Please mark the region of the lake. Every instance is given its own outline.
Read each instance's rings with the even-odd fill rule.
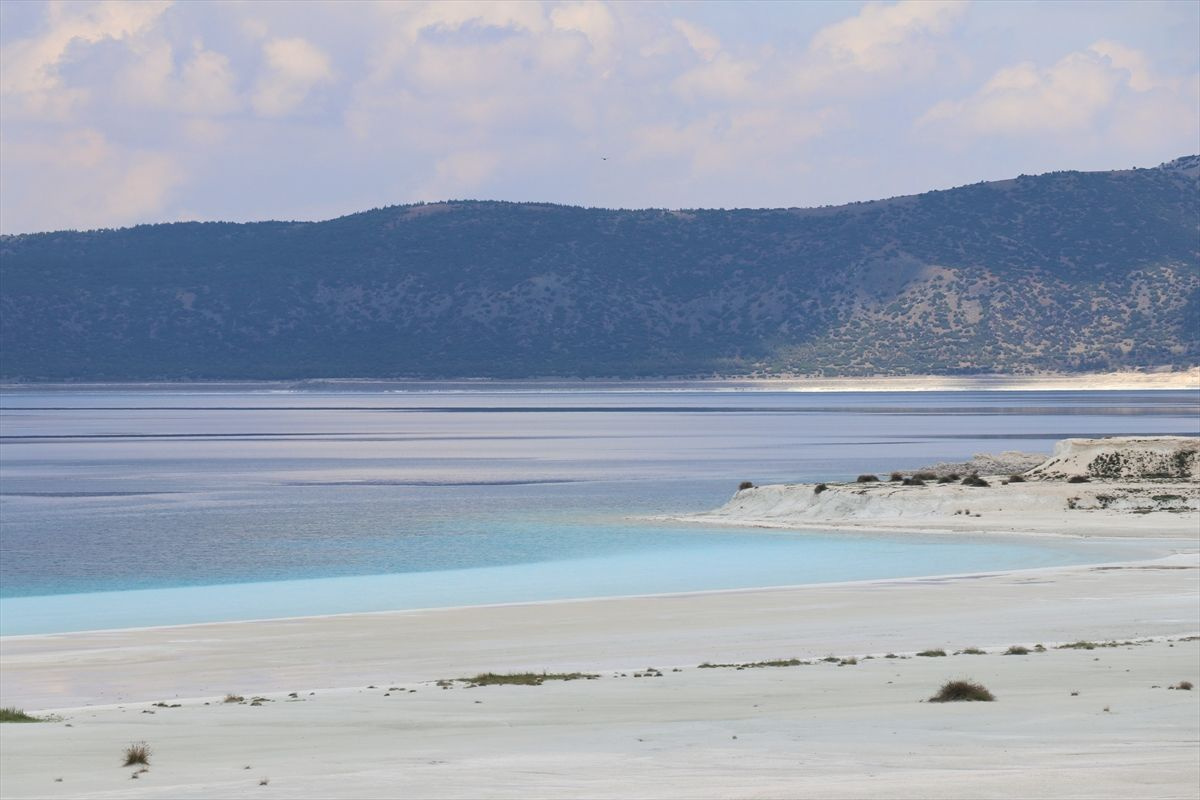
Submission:
[[[743,588],[1090,563],[1139,556],[1145,543],[1003,536],[967,537],[729,530],[644,520],[645,515],[706,510],[726,502],[739,482],[833,481],[1009,449],[1048,453],[1056,439],[1071,436],[1197,433],[1200,398],[1195,391],[1000,391],[819,393],[721,388],[698,384],[488,383],[455,382],[309,390],[193,386],[4,390],[0,401],[0,634],[13,634],[598,596]]]

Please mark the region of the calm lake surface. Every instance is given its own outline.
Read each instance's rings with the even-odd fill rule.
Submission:
[[[725,502],[742,479],[757,483],[835,480],[1013,449],[1047,453],[1059,437],[1130,434],[1199,434],[1200,396],[1194,391],[823,393],[618,385],[614,384],[396,384],[386,391],[199,388],[7,390],[0,397],[0,633],[13,634],[377,610],[794,584],[1087,563],[1139,556],[1145,544],[1016,537],[958,537],[738,531],[644,521],[637,516],[709,509]]]

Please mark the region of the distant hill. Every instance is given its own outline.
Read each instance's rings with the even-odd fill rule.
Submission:
[[[177,223],[108,230],[0,237],[0,377],[6,380],[95,380],[324,377],[621,376],[796,373],[834,375],[1083,371],[1200,364],[1200,156],[1189,156],[1152,169],[1028,176],[899,198],[817,209],[622,211],[523,203],[460,201],[378,209],[323,222]]]

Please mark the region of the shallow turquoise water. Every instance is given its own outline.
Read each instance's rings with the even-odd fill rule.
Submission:
[[[779,392],[595,391],[541,386],[537,391],[445,391],[428,387],[406,392],[12,391],[0,395],[0,633],[9,634],[609,595],[702,590],[982,571],[1110,560],[1139,552],[1119,545],[1008,537],[988,540],[728,531],[637,521],[634,515],[701,510],[723,503],[739,481],[833,480],[1008,449],[1046,451],[1064,435],[1198,433],[1196,392],[1005,392],[806,394]]]

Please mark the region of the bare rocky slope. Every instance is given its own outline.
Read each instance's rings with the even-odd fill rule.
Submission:
[[[82,232],[71,231],[0,237],[0,377],[7,380],[282,379],[313,377],[593,376],[965,374],[1111,370],[1200,364],[1199,157],[1189,156],[1152,169],[1053,173],[846,206],[814,209],[604,210],[538,204],[459,201],[378,209],[324,222],[184,223]]]

